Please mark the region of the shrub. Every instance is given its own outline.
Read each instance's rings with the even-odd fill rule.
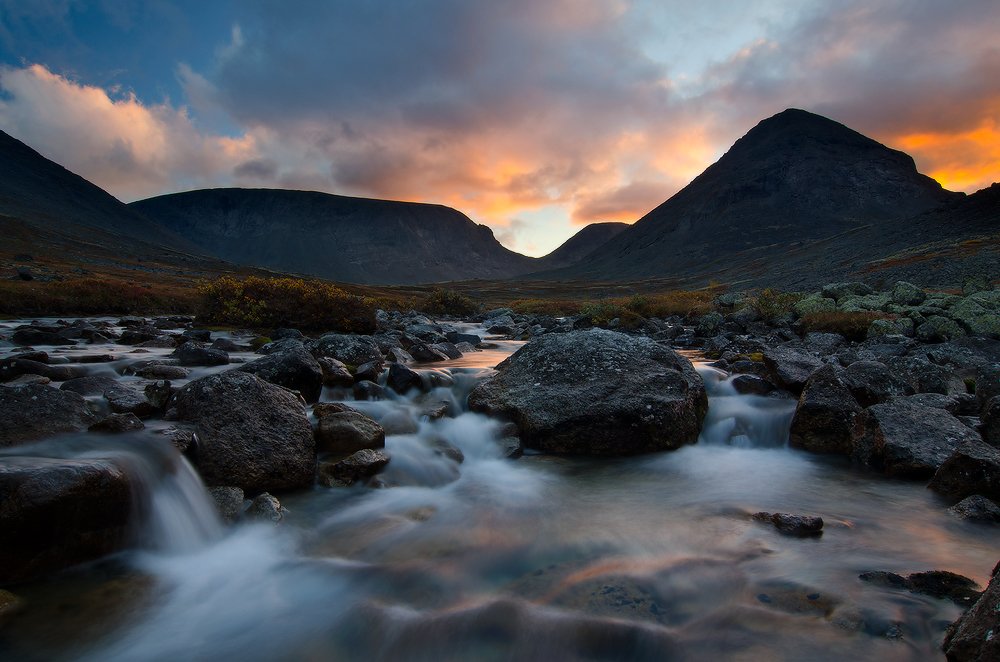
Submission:
[[[416,307],[422,312],[438,315],[449,315],[459,317],[467,317],[475,314],[480,311],[480,306],[471,298],[457,291],[440,288],[434,288]]]
[[[98,278],[79,278],[48,282],[0,281],[0,312],[11,314],[65,315],[177,313],[192,312],[197,301],[191,292],[167,287],[121,280]]]
[[[853,312],[834,311],[812,313],[805,316],[800,320],[801,327],[804,332],[822,332],[837,333],[850,340],[861,341],[865,339],[869,328],[872,322],[877,319],[895,319],[897,316],[884,313],[863,311]]]
[[[558,317],[577,315],[584,304],[580,301],[561,299],[522,299],[509,302],[508,307],[519,314],[532,315],[542,315]]]
[[[749,299],[749,304],[762,319],[769,320],[776,320],[793,313],[795,304],[802,299],[803,295],[796,293],[786,293],[770,288],[765,288]]]
[[[369,333],[375,330],[375,302],[370,299],[353,295],[326,283],[290,278],[267,278],[251,276],[241,280],[231,276],[224,276],[214,281],[201,283],[198,288],[199,304],[197,313],[201,323],[222,323],[257,328],[291,327],[306,330]]]
[[[640,293],[619,301],[629,310],[643,317],[657,317],[661,318],[675,315],[689,318],[701,316],[714,310],[713,302],[717,293],[712,289],[689,291],[674,291],[656,294],[641,295]]]

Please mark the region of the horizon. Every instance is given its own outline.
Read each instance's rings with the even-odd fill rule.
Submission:
[[[776,1],[722,2],[697,10],[673,3],[564,1],[542,7],[520,2],[502,7],[441,2],[387,9],[338,4],[300,2],[293,11],[279,11],[266,3],[215,3],[207,9],[186,1],[158,5],[0,2],[0,128],[126,202],[200,188],[291,188],[343,195],[448,205],[490,228],[505,247],[530,256],[546,255],[590,222],[635,221],[686,185],[759,121],[791,106],[821,114],[914,157],[918,169],[950,189],[969,193],[992,184],[1000,170],[1000,132],[996,120],[1000,59],[990,47],[990,16],[1000,19],[1000,7],[982,1],[951,7],[895,2],[872,8],[853,1],[832,10],[815,1],[789,10]],[[727,14],[735,28],[719,30],[713,14]]]

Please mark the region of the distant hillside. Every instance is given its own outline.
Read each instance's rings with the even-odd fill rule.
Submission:
[[[176,235],[149,221],[97,186],[44,157],[25,144],[0,130],[0,214],[46,230],[86,237],[90,227],[127,237],[183,250],[193,249],[192,245]]]
[[[588,224],[555,250],[537,261],[536,269],[556,269],[572,265],[579,261],[629,227],[627,223],[611,222]]]
[[[875,259],[900,242],[918,243],[922,238],[901,231],[907,219],[941,207],[960,205],[964,196],[944,190],[936,181],[917,172],[912,157],[883,145],[830,119],[792,108],[759,123],[689,185],[579,263],[568,268],[535,274],[531,277],[586,280],[667,278],[690,284],[716,278],[730,282],[793,284],[831,278],[850,269],[850,265],[830,259],[841,244],[852,257]]]
[[[209,189],[161,196],[133,203],[131,208],[187,239],[210,254],[237,263],[314,275],[337,281],[368,284],[410,284],[475,279],[500,279],[532,270],[536,260],[506,249],[496,240],[491,230],[448,206],[358,198],[314,192],[267,189]]]

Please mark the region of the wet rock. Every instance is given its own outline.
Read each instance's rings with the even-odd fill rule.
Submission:
[[[482,341],[482,339],[479,335],[452,331],[445,334],[449,342],[457,345],[464,342],[476,347]]]
[[[97,421],[84,398],[78,394],[42,385],[28,385],[17,388],[0,388],[0,447],[13,446],[44,438],[58,433],[83,431]]]
[[[185,379],[189,376],[190,371],[183,367],[155,362],[151,362],[134,369],[135,374],[144,378],[154,380],[168,380]]]
[[[445,457],[458,464],[462,464],[465,458],[464,454],[460,449],[443,439],[438,438],[430,441],[429,444],[434,450],[437,455]]]
[[[323,485],[329,487],[349,486],[357,482],[366,480],[376,474],[389,464],[390,458],[382,450],[362,449],[337,462],[324,462],[320,464],[318,472],[318,482]]]
[[[755,520],[772,524],[779,532],[789,535],[803,537],[816,536],[822,533],[824,522],[822,518],[817,516],[799,515],[784,513],[757,512],[751,517]]]
[[[856,361],[846,367],[843,378],[845,384],[859,404],[863,407],[867,407],[887,401],[893,397],[909,395],[915,393],[913,387],[897,373],[890,370],[885,364],[875,361]]]
[[[133,413],[114,413],[89,427],[90,432],[111,433],[121,433],[143,429],[145,427],[142,421]]]
[[[225,522],[230,523],[235,522],[240,516],[242,512],[245,498],[243,490],[238,487],[228,486],[217,486],[206,489],[215,503],[218,513]]]
[[[371,337],[352,334],[332,334],[327,334],[307,344],[307,348],[317,358],[326,357],[338,360],[349,366],[358,366],[371,361],[383,361],[384,359],[375,341]]]
[[[833,366],[826,365],[815,372],[806,383],[798,402],[790,430],[790,445],[814,452],[850,454],[852,447],[852,432],[855,418],[863,409],[841,381]]]
[[[208,485],[225,485],[236,486],[252,493],[264,490],[285,490],[312,484],[315,444],[311,427],[299,399],[291,392],[248,373],[232,370],[198,379],[186,385],[177,392],[171,412],[176,420],[193,424],[197,440],[193,450],[193,457],[202,477]]]
[[[187,329],[182,332],[182,337],[202,343],[211,343],[211,331],[203,329]]]
[[[322,371],[323,385],[333,387],[350,388],[354,383],[354,378],[349,371],[344,363],[335,359],[324,357],[320,357],[316,360]]]
[[[443,418],[448,415],[451,406],[449,402],[441,400],[428,401],[420,402],[419,416],[421,419],[436,420]]]
[[[57,365],[51,365],[26,358],[13,357],[0,361],[0,380],[5,382],[22,375],[31,374],[46,377],[51,381],[61,382],[80,377],[86,375],[86,369],[77,366]]]
[[[377,383],[383,369],[383,362],[379,361],[372,361],[358,366],[355,372],[354,377],[355,381],[369,381]]]
[[[898,399],[869,407],[857,418],[852,435],[852,458],[857,462],[882,471],[891,476],[917,479],[930,477],[961,444],[971,441],[981,443],[977,433],[967,427],[946,411],[928,408],[904,399]]]
[[[809,377],[817,370],[824,365],[822,361],[804,351],[779,346],[765,349],[763,353],[763,360],[771,382],[796,394],[800,394]]]
[[[537,337],[499,365],[495,375],[476,386],[469,397],[469,408],[511,420],[517,425],[523,442],[528,446],[549,452],[618,455],[673,449],[696,441],[707,409],[707,398],[702,380],[687,359],[649,339],[598,329]]]
[[[956,621],[950,626],[944,640],[943,649],[949,662],[985,662],[993,660],[1000,660],[1000,573],[995,569],[988,586],[978,601]]]
[[[52,380],[48,377],[32,374],[22,374],[14,379],[2,383],[0,386],[9,387],[17,387],[31,385],[43,385],[50,384]]]
[[[958,518],[969,521],[988,523],[1000,523],[1000,506],[988,499],[980,495],[972,495],[964,499],[957,504],[948,509],[949,513]]]
[[[227,338],[216,338],[211,344],[211,348],[227,352],[228,353],[244,351],[248,351],[250,348],[239,344],[232,340]]]
[[[276,497],[266,492],[258,495],[254,498],[244,514],[247,519],[262,522],[269,522],[277,525],[283,520],[287,512]]]
[[[443,352],[432,345],[421,343],[417,343],[410,347],[409,351],[415,361],[423,363],[445,361],[449,359],[448,355]]]
[[[0,584],[14,583],[109,554],[123,547],[126,542],[133,505],[132,493],[127,474],[107,459],[65,459],[7,456],[0,462]],[[40,386],[63,396],[77,396]]]
[[[975,383],[975,394],[978,402],[981,409],[985,408],[986,404],[994,397],[1000,395],[1000,363],[986,363],[978,366],[976,370]]]
[[[389,369],[387,380],[387,386],[399,394],[405,394],[411,390],[422,388],[422,380],[420,374],[400,363],[391,363]]]
[[[915,393],[931,393],[954,394],[966,392],[966,387],[963,381],[950,366],[936,364],[922,357],[896,357],[888,359],[887,365],[898,378],[908,383]]]
[[[383,428],[386,435],[401,435],[414,434],[419,431],[419,425],[412,415],[408,411],[402,410],[393,410],[380,417],[378,422]]]
[[[358,411],[320,404],[315,407],[313,411],[318,420],[315,436],[317,451],[323,453],[346,454],[365,449],[380,449],[385,447],[385,431],[376,421]]]
[[[170,426],[160,432],[180,453],[187,454],[195,448],[197,441],[194,430],[186,426]]]
[[[75,345],[77,341],[60,336],[58,332],[32,327],[18,328],[11,336],[11,341],[18,345],[26,346],[45,345]]]
[[[318,400],[323,387],[324,377],[322,367],[309,351],[302,344],[295,344],[287,348],[264,356],[240,367],[236,370],[256,375],[268,382],[300,392],[307,402],[314,402]]]
[[[118,343],[126,345],[137,345],[163,337],[163,331],[153,326],[142,323],[125,329],[119,338]],[[171,340],[170,348],[176,344]]]
[[[977,439],[963,443],[950,455],[935,473],[928,486],[931,490],[948,497],[958,500],[977,494],[995,501],[1000,500],[1000,451]]]
[[[440,352],[445,355],[449,359],[458,359],[462,357],[462,352],[457,347],[457,346],[449,342],[439,342],[430,346],[431,348]]]
[[[388,361],[395,363],[407,364],[415,362],[414,357],[408,352],[400,347],[394,347],[389,349],[386,356],[387,356]]]
[[[273,331],[270,336],[273,340],[292,339],[302,341],[306,338],[300,330],[289,328],[278,328]]]
[[[61,385],[60,390],[76,393],[82,396],[102,396],[110,388],[118,386],[118,380],[112,377],[105,375],[96,375],[94,376],[81,377],[66,381]]]
[[[988,444],[996,448],[1000,448],[1000,396],[994,396],[986,405],[982,411],[980,430],[983,440]]]
[[[137,344],[136,347],[143,348],[149,348],[168,349],[178,347],[177,343],[173,338],[166,336],[163,336],[155,338]]]
[[[178,362],[181,366],[210,366],[227,365],[229,362],[229,357],[227,353],[218,349],[213,349],[202,343],[190,341],[177,348],[172,355]]]
[[[120,414],[131,413],[141,418],[147,418],[156,414],[163,409],[150,402],[145,393],[137,390],[131,386],[117,382],[106,388],[103,394],[108,403],[111,412]],[[169,398],[169,383],[166,382],[167,393],[166,397]],[[153,390],[154,397],[162,397],[162,395]]]
[[[374,401],[383,400],[387,398],[386,390],[380,385],[376,383],[368,381],[362,381],[354,384],[352,388],[352,392],[356,400],[363,401],[371,400]]]
[[[164,411],[167,407],[173,395],[174,391],[169,381],[164,380],[150,383],[145,385],[143,392],[148,402],[159,412]]]
[[[874,585],[896,590],[904,590],[937,598],[950,600],[961,606],[967,606],[973,603],[980,595],[978,584],[968,578],[948,571],[931,571],[914,573],[904,577],[895,573],[883,571],[871,571],[859,574],[859,579]]]

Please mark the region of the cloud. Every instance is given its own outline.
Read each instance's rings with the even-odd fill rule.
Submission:
[[[599,221],[620,221],[631,222],[636,220],[665,200],[664,186],[662,182],[634,181],[614,189],[582,195],[573,211],[573,221],[579,223],[589,223]]]

